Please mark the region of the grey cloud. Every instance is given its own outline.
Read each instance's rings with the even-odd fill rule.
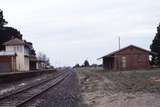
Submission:
[[[149,46],[156,32],[156,27],[160,20],[160,0],[143,0],[139,1],[135,0],[66,0],[44,0],[46,1],[38,0],[16,0],[12,1],[6,0],[1,2],[0,7],[4,10],[4,14],[7,21],[8,20],[10,26],[13,26],[18,29],[23,33],[25,39],[33,42],[35,47],[37,51],[42,51],[46,53],[50,57],[53,64],[57,64],[55,66],[72,65],[76,63],[81,63],[87,58],[93,63],[101,63],[95,59],[99,57],[116,49],[117,49],[117,42],[118,36],[121,36],[122,42],[122,46],[133,44],[149,49]]]

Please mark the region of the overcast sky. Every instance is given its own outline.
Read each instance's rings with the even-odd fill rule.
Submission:
[[[160,0],[4,0],[0,2],[0,7],[4,13],[4,18],[9,22],[8,26],[11,26],[19,30],[23,34],[23,38],[27,40],[32,42],[37,53],[40,51],[46,54],[50,57],[51,63],[55,66],[64,66],[73,65],[77,63],[82,64],[86,58],[92,63],[101,63],[101,61],[97,61],[96,59],[106,54],[118,49],[118,36],[122,37],[121,38],[121,48],[131,44],[139,46],[143,48],[148,49],[154,37],[156,32],[156,28],[160,21]]]

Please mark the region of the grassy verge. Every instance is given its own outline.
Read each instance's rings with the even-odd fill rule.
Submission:
[[[92,76],[100,76],[98,75],[104,76],[113,82],[115,85],[114,89],[111,89],[118,92],[122,91],[123,92],[131,93],[140,92],[160,93],[160,70],[148,70],[134,71],[130,71],[112,72],[108,72],[101,69],[92,68],[88,68],[86,69],[82,69],[78,71],[85,73],[87,79],[88,78]],[[107,84],[106,87],[108,87]]]

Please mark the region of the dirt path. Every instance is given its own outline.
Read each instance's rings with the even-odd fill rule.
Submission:
[[[84,103],[89,107],[160,107],[160,95],[155,93],[145,93],[141,92],[131,93],[127,93],[115,90],[118,88],[114,82],[114,81],[109,80],[107,77],[100,73],[91,72],[85,71],[81,71],[77,74],[79,74],[79,78],[81,87],[82,87],[81,92],[82,90],[82,96],[84,100]]]

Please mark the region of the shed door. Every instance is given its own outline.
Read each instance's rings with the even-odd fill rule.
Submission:
[[[0,62],[0,72],[10,72],[11,70],[11,66],[10,62]]]
[[[122,59],[122,67],[124,70],[127,66],[126,63],[127,65],[126,61],[127,61],[125,56],[123,56]]]

